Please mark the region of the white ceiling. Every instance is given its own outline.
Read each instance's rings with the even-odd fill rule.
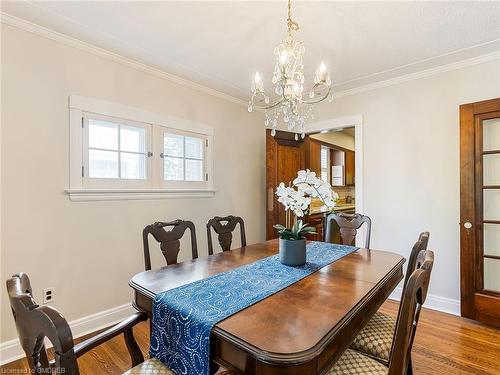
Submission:
[[[2,1],[2,11],[122,55],[239,98],[248,100],[251,80],[256,70],[262,72],[269,91],[273,64],[273,48],[283,38],[285,30],[286,3],[282,1],[162,1],[138,1],[132,2],[110,1],[62,1],[44,2],[22,1]],[[293,15],[301,27],[298,37],[304,41],[306,48],[304,61],[308,82],[312,80],[314,72],[321,60],[325,61],[330,70],[336,91],[348,89],[500,50],[500,2],[320,2],[303,1],[292,3]]]

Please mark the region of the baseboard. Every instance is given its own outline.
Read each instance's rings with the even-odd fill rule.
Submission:
[[[74,320],[69,323],[74,338],[78,338],[107,327],[117,323],[131,315],[136,311],[129,303],[116,307]],[[0,365],[3,365],[21,358],[25,356],[18,339],[15,339],[0,343]]]
[[[427,297],[425,302],[424,307],[430,309],[459,316],[460,316],[460,301],[449,298],[431,294],[427,294]],[[389,297],[389,299],[399,301],[402,291],[402,287],[397,287]]]

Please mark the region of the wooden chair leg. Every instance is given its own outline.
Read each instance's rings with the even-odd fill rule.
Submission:
[[[406,371],[406,375],[413,375],[412,363],[411,354],[410,356],[407,367]]]
[[[143,354],[138,345],[133,334],[133,327],[129,327],[131,328],[125,331],[124,332],[124,336],[126,345],[132,361],[132,367],[133,367],[143,362],[144,360]]]

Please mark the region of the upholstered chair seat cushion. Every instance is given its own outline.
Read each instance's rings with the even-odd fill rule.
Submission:
[[[365,327],[357,336],[351,345],[351,349],[354,349],[367,355],[387,365],[389,361],[396,321],[394,318],[382,313],[376,312]]]
[[[326,375],[388,375],[388,368],[380,363],[360,353],[350,349],[347,349],[335,364],[333,368]]]
[[[161,362],[155,358],[151,358],[146,360],[138,365],[123,373],[123,375],[176,375]]]

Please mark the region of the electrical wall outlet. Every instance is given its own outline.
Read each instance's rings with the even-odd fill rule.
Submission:
[[[54,300],[54,292],[53,288],[45,288],[47,289],[43,289],[43,304],[45,304],[52,303]]]

